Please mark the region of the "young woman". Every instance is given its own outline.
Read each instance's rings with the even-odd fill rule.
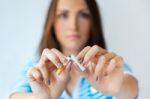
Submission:
[[[115,53],[107,51],[104,39],[103,34],[98,8],[95,0],[52,0],[48,13],[44,29],[43,35],[41,40],[39,53],[40,55],[39,60],[32,61],[26,66],[21,75],[21,79],[19,80],[16,88],[14,93],[9,97],[12,99],[74,99],[110,99],[114,98],[121,99],[135,99],[137,95],[138,91],[138,87],[136,79],[132,75],[125,73],[130,71],[129,67],[125,64],[123,58]],[[70,54],[74,54],[80,63],[85,67],[85,71],[80,71],[77,64],[71,60],[67,60],[67,56],[72,55]],[[63,71],[58,73],[59,69],[63,67]]]

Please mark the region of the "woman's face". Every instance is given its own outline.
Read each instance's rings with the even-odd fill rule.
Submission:
[[[91,18],[90,12],[86,4],[85,0],[58,0],[58,2],[56,10],[54,25],[54,28],[56,37],[62,48],[63,49],[74,50],[78,51],[86,45],[88,40],[89,40],[91,27]]]

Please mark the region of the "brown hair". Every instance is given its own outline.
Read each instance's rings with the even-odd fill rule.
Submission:
[[[50,7],[48,11],[47,16],[44,27],[43,35],[41,39],[41,41],[39,47],[39,54],[40,56],[44,48],[56,48],[60,50],[60,46],[57,40],[56,39],[54,31],[53,23],[55,15],[57,4],[58,0],[52,0],[51,3]],[[102,47],[102,48],[106,48],[106,46],[103,34],[101,22],[99,12],[98,7],[95,0],[85,0],[85,3],[86,1],[88,8],[89,6],[89,10],[91,14],[91,25],[92,23],[91,32],[91,36],[89,42],[87,43],[89,46],[98,45]]]

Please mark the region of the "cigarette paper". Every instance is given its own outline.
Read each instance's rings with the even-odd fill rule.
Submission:
[[[72,55],[67,57],[67,60],[70,61],[71,60],[76,63],[78,67],[79,67],[81,71],[84,71],[85,69],[86,68],[82,66],[74,55],[72,53]],[[65,67],[66,66],[61,66],[61,67],[57,69],[56,73],[59,75],[64,71]]]
[[[72,53],[71,58],[77,65],[80,69],[82,71],[86,70],[84,69],[86,68],[82,66],[74,55]]]

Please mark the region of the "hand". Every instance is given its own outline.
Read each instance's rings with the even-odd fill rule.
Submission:
[[[96,45],[92,47],[85,47],[77,56],[80,61],[86,69],[82,74],[85,76],[94,88],[104,93],[105,94],[112,96],[113,96],[120,92],[119,91],[122,85],[123,79],[123,66],[124,62],[122,58],[114,53],[107,52],[107,51]]]
[[[35,98],[38,99],[57,99],[62,93],[69,79],[70,65],[71,67],[72,62],[67,60],[65,56],[60,52],[58,50],[54,49],[48,50],[50,49],[45,49],[42,54],[39,63],[28,71],[28,79],[31,85],[32,90]],[[63,65],[67,65],[65,67],[65,69],[60,75],[56,74],[56,73],[57,68],[59,68],[63,66]]]

